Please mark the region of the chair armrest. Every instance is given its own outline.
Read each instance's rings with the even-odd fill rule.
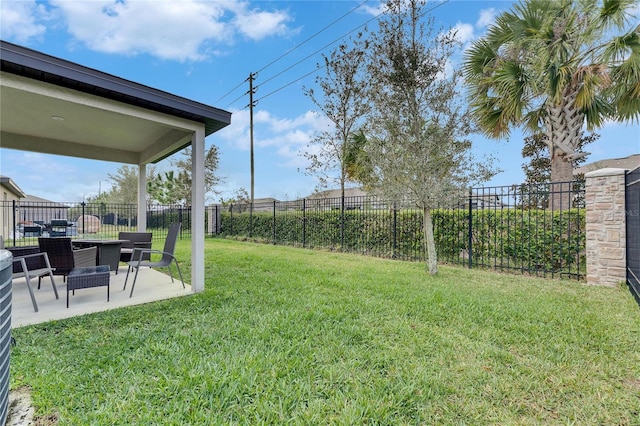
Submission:
[[[160,250],[144,248],[134,248],[131,257],[131,261],[138,262],[144,260],[149,260],[151,254],[159,254],[163,255],[166,253]]]
[[[97,251],[97,246],[81,249],[77,249],[73,250],[74,267],[96,267]]]
[[[16,273],[24,272],[24,267],[30,270],[46,268],[50,268],[49,260],[46,252],[38,252],[40,253],[26,254],[28,255],[17,256],[13,258],[14,265],[13,272]],[[39,257],[42,259],[34,259]]]

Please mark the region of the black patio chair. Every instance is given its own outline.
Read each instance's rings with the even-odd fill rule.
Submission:
[[[127,274],[124,285],[123,292],[126,288],[127,282],[129,274],[134,267],[136,271],[129,296],[132,297],[133,291],[140,267],[168,267],[170,276],[173,284],[174,280],[171,270],[171,263],[174,261],[184,288],[185,288],[184,282],[177,259],[174,254],[178,234],[181,226],[181,222],[177,222],[170,225],[163,251],[143,248],[134,248],[128,266]],[[161,259],[157,261],[149,260],[144,260],[144,256],[148,254],[152,259],[155,255],[161,255]]]
[[[64,281],[73,268],[78,267],[95,267],[97,258],[97,247],[92,247],[80,249],[75,249],[72,244],[70,237],[56,237],[52,238],[40,237],[38,241],[40,252],[46,252],[52,267],[55,268],[54,275],[62,275]]]
[[[12,280],[25,277],[27,286],[32,303],[35,312],[38,312],[38,308],[31,284],[31,278],[38,278],[38,289],[40,289],[42,277],[49,275],[56,299],[60,298],[53,277],[55,270],[50,263],[47,253],[39,251],[38,247],[34,246],[25,246],[21,247],[8,247],[7,250],[11,251],[13,255],[12,276]]]

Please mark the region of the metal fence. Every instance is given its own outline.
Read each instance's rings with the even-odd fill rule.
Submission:
[[[584,183],[578,181],[539,185],[520,185],[473,188],[466,193],[452,194],[450,198],[431,211],[439,262],[464,265],[470,268],[488,268],[538,276],[571,278],[583,281],[586,272],[585,245]],[[423,212],[407,202],[400,204],[368,195],[368,197],[345,197],[343,206],[342,198],[308,199],[293,201],[217,206],[208,213],[216,217],[216,228],[221,235],[269,243],[358,253],[382,257],[418,261],[425,261],[423,230]]]
[[[563,277],[581,280],[585,277],[585,238],[584,185],[580,182],[567,182],[550,185],[521,185],[475,188],[454,195],[431,211],[439,261],[474,268],[488,268],[538,276]],[[276,201],[265,203],[220,205],[208,207],[205,216],[208,235],[247,239],[268,243],[357,253],[380,257],[424,262],[423,213],[409,202],[400,203],[369,196],[338,198],[311,198],[293,201]],[[137,207],[131,204],[15,202],[0,202],[0,223],[3,227],[2,235],[7,245],[35,245],[39,236],[64,235],[73,237],[117,238],[119,232],[136,230],[137,223]],[[191,211],[189,206],[149,206],[147,213],[147,228],[152,231],[154,241],[164,241],[169,224],[176,221],[182,222],[181,238],[191,238]]]
[[[629,287],[637,302],[640,304],[640,168],[627,173],[625,177],[626,191],[625,195],[626,215],[626,260],[627,266],[626,276]]]
[[[37,238],[43,236],[68,236],[72,238],[117,238],[120,231],[135,231],[137,226],[137,206],[133,204],[80,203],[20,201],[1,201],[0,206],[0,232],[7,246],[38,245]],[[191,207],[176,205],[154,205],[147,208],[147,229],[153,232],[153,241],[164,241],[170,224],[177,221],[182,222],[180,238],[191,238]]]

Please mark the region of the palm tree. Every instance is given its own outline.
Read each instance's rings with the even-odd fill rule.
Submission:
[[[572,181],[573,162],[585,154],[576,152],[585,124],[589,131],[599,128],[608,120],[627,122],[638,120],[640,116],[640,25],[632,13],[637,12],[637,0],[529,0],[518,3],[512,10],[501,14],[485,36],[475,42],[465,54],[464,69],[473,114],[484,134],[495,138],[507,136],[512,127],[521,126],[532,134],[544,132],[547,137],[551,163],[551,182]],[[553,201],[554,208],[570,207],[567,199],[558,198]]]

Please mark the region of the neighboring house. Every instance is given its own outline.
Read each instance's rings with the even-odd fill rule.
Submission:
[[[277,199],[269,197],[265,198],[255,198],[254,201],[254,207],[253,211],[255,212],[264,211],[273,211],[274,207],[274,203],[275,201],[276,205],[280,202]]]
[[[305,208],[308,210],[339,210],[341,205],[341,189],[332,189],[323,191],[316,192],[304,198]],[[345,210],[351,210],[362,209],[365,204],[370,208],[377,208],[371,205],[372,199],[369,194],[361,188],[345,188]],[[302,202],[303,198],[297,201]]]
[[[508,207],[508,205],[502,201],[503,195],[495,193],[480,193],[476,192],[472,194],[471,199],[472,209],[491,209]],[[468,205],[468,197],[467,195],[465,207],[469,206]]]
[[[27,223],[31,222],[41,224],[50,224],[52,220],[68,220],[68,213],[69,207],[63,204],[55,202],[31,195],[26,195],[20,200],[19,205],[18,222],[23,223]]]
[[[601,160],[586,164],[577,168],[573,172],[574,176],[581,174],[585,174],[594,171],[605,168],[617,168],[630,170],[634,170],[640,166],[640,154],[633,154],[626,157]]]
[[[5,240],[10,239],[13,235],[12,225],[13,221],[13,201],[17,202],[26,195],[14,181],[10,177],[0,176],[0,194],[2,198],[0,206],[0,231]]]

